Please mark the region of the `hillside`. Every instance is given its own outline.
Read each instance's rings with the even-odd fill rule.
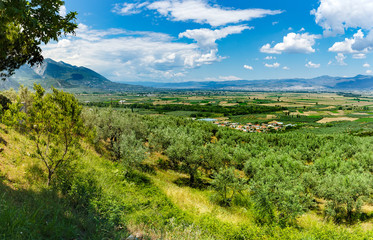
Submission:
[[[16,84],[22,84],[28,87],[32,87],[34,83],[40,83],[44,88],[49,88],[52,86],[59,89],[63,89],[70,92],[110,92],[133,91],[145,91],[150,89],[142,86],[118,83],[112,82],[98,73],[88,68],[75,66],[62,62],[57,62],[51,59],[45,59],[43,64],[41,66],[32,68],[26,65],[17,70],[15,75],[10,78],[9,82],[12,83],[11,87],[15,87]],[[10,86],[9,84],[4,86],[0,85],[0,89],[6,89]]]
[[[183,179],[188,176],[170,170],[166,171],[159,169],[152,173],[134,173],[125,177],[121,165],[109,160],[106,155],[100,155],[88,144],[84,142],[82,155],[75,164],[75,180],[70,180],[75,184],[77,192],[64,195],[45,186],[46,177],[42,163],[34,154],[34,142],[27,137],[0,124],[1,143],[0,164],[0,207],[0,238],[5,239],[124,239],[130,235],[137,236],[141,239],[247,239],[277,239],[281,238],[292,239],[302,239],[306,236],[310,239],[368,239],[371,234],[359,226],[339,227],[331,223],[324,223],[321,217],[310,213],[299,219],[300,228],[288,227],[283,229],[279,227],[261,226],[254,223],[252,213],[243,207],[224,208],[210,201],[208,196],[212,190],[192,188],[178,183],[178,179]],[[146,161],[154,167],[157,159],[166,157],[155,153]]]
[[[84,108],[80,116],[83,124],[68,126],[80,107],[73,104],[67,104],[75,111],[62,107],[70,98],[54,92],[42,98],[37,97],[27,114],[31,116],[43,116],[46,109],[40,107],[44,104],[51,104],[51,111],[34,123],[32,117],[22,121],[8,121],[6,116],[2,120],[10,126],[0,124],[0,239],[126,239],[131,235],[143,239],[251,239],[256,240],[303,239],[371,239],[373,235],[373,214],[371,200],[372,186],[372,148],[373,138],[369,121],[355,124],[365,132],[351,131],[350,125],[339,124],[327,125],[318,124],[316,128],[302,128],[276,133],[251,134],[201,121],[195,121],[189,118],[162,116],[158,114],[140,115],[135,112],[110,108]],[[66,138],[65,131],[50,143],[46,134],[59,128],[53,128],[43,133],[45,141],[39,142],[42,148],[52,146],[52,151],[37,151],[35,123],[51,123],[50,118],[69,133],[80,127],[85,129],[78,135],[74,135],[79,144],[71,150],[74,157],[65,162],[55,174],[51,186],[47,185],[48,174],[46,166],[41,160],[41,154],[48,154],[53,158],[58,155],[58,137]],[[345,201],[353,204],[353,212],[345,207]],[[13,117],[22,116],[18,111],[13,111]],[[361,194],[359,201],[355,198],[356,194]]]

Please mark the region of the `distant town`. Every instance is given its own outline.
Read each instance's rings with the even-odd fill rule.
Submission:
[[[200,121],[204,121],[211,122],[215,124],[220,127],[227,127],[245,132],[251,132],[249,133],[259,132],[257,133],[266,132],[272,132],[287,128],[294,127],[297,125],[293,124],[286,124],[285,126],[283,122],[273,121],[267,123],[257,124],[248,123],[246,124],[234,123],[227,121],[221,121],[217,119],[207,118],[203,118],[205,119],[199,119]]]

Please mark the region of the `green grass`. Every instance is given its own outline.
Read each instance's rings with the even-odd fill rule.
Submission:
[[[193,114],[196,114],[200,112],[196,111],[173,111],[171,112],[166,112],[165,115],[180,116],[186,117],[190,117],[192,113]]]
[[[363,123],[369,122],[373,122],[373,118],[360,118],[354,121],[359,122],[365,122]]]

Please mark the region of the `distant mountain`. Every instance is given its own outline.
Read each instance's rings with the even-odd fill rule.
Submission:
[[[142,91],[149,90],[149,88],[143,86],[112,82],[96,72],[88,68],[75,66],[62,62],[57,62],[51,59],[45,59],[41,66],[32,68],[27,65],[22,66],[7,82],[9,84],[0,85],[0,89],[7,89],[11,83],[13,88],[16,88],[17,84],[21,84],[32,88],[34,83],[39,83],[45,88],[49,88],[53,86],[57,88],[72,92],[108,92],[131,91]]]
[[[255,80],[220,81],[195,81],[171,83],[147,82],[137,82],[137,84],[148,87],[167,89],[179,89],[202,90],[233,90],[240,91],[238,90],[253,91],[373,91],[373,76],[365,75],[359,75],[350,78],[342,77],[320,76],[320,77],[309,79],[302,78],[288,79]]]

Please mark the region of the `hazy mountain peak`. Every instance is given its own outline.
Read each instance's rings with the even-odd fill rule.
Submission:
[[[27,65],[22,66],[21,68],[17,70],[15,75],[11,77],[12,81],[26,86],[32,88],[34,83],[39,83],[45,88],[49,88],[52,86],[69,91],[78,92],[107,92],[130,91],[142,91],[148,89],[145,87],[113,82],[96,72],[86,67],[78,67],[61,61],[57,62],[52,59],[48,58],[39,66],[31,67]]]

